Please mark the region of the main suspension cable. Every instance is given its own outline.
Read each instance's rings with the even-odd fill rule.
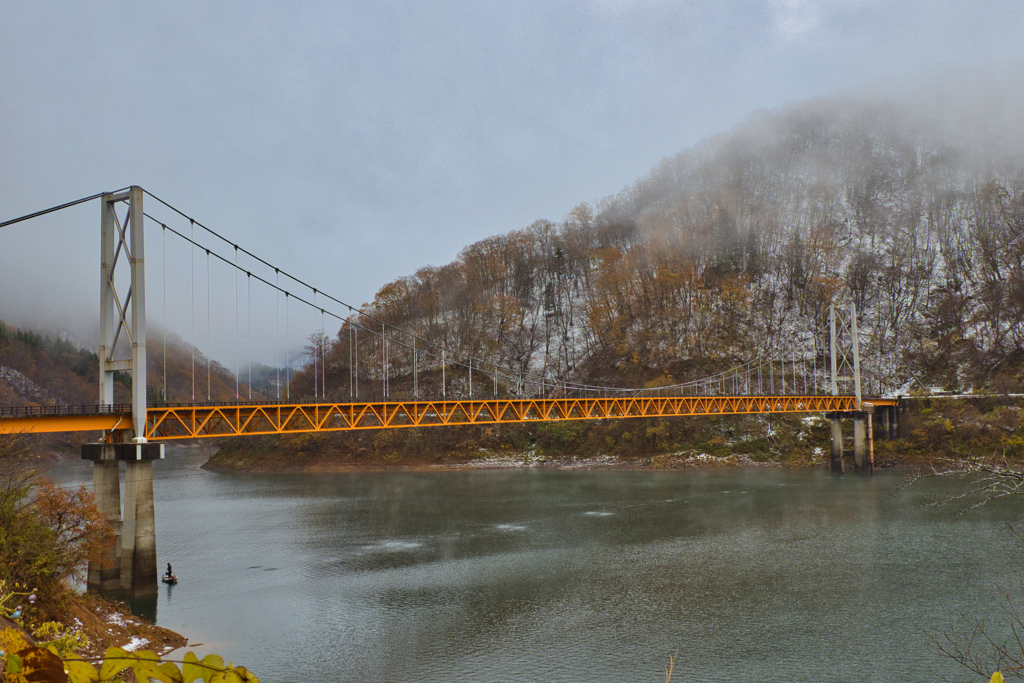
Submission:
[[[321,309],[322,313],[350,326],[352,353],[350,353],[350,394],[358,395],[358,331],[361,329],[381,338],[382,356],[383,391],[389,396],[389,365],[390,347],[396,344],[413,352],[414,364],[421,355],[440,361],[442,368],[442,395],[446,393],[445,376],[449,349],[441,343],[432,341],[382,320],[366,311],[359,311],[356,319],[352,314],[356,312],[352,305],[323,292],[232,242],[158,197],[147,192],[153,199],[184,218],[200,228],[275,272],[274,284],[247,271],[247,276],[255,278],[278,292],[276,299],[279,317],[279,293],[285,293],[286,299],[293,298],[306,305]],[[487,362],[471,355],[455,353],[467,360],[453,360],[455,366],[465,367],[470,375],[474,364],[478,369],[493,366],[495,376],[510,380],[518,385],[535,382],[545,390],[549,380],[543,375],[534,378],[531,374],[504,373],[499,370],[496,362]],[[311,302],[280,288],[281,273],[297,284],[314,292],[314,300],[321,294],[328,300],[349,309],[348,318],[324,309],[315,301]],[[710,388],[715,382],[723,388],[730,373],[746,367],[769,365],[770,375],[775,376],[772,364],[759,358],[735,369],[697,380],[668,386],[660,389]],[[635,394],[653,391],[653,389],[617,387],[574,382],[562,382],[563,391],[604,392]],[[278,317],[277,330],[279,360],[280,356],[280,326]],[[783,359],[780,376],[783,382],[787,380]],[[194,241],[168,227],[172,232],[196,245]],[[367,325],[380,324],[381,331],[377,332]],[[216,257],[233,267],[238,267],[215,253]],[[388,327],[400,336],[389,338]],[[278,368],[278,398],[280,398],[280,368]],[[793,385],[796,389],[796,372],[794,367]],[[439,353],[431,352],[430,348],[436,349]],[[401,337],[407,338],[410,342],[403,341]],[[428,348],[421,348],[420,343]]]
[[[105,192],[99,193],[29,214],[5,221],[0,223],[0,228],[2,228],[35,218],[91,201],[109,194],[117,194],[131,188],[122,188],[113,192]]]
[[[303,280],[271,264],[267,261],[237,245],[215,231],[189,216],[169,203],[147,191],[142,190],[155,200],[180,216],[189,220],[213,236],[227,244],[238,248],[245,254],[268,268],[274,269],[276,274],[283,274],[297,284],[310,290],[316,289]],[[360,316],[371,323],[379,323],[386,328],[390,328],[400,334],[409,337],[415,336],[411,333],[364,311],[360,311]],[[352,305],[325,293],[320,292],[328,299],[351,310],[355,310]],[[441,345],[424,338],[417,336],[418,340],[429,346],[440,347]],[[478,367],[488,364],[481,359],[473,358]],[[359,326],[372,334],[376,334],[370,327]],[[454,361],[457,366],[468,367],[467,363]],[[299,297],[295,297],[300,301],[309,305],[309,302],[305,301]],[[397,342],[407,348],[411,347],[401,342]],[[273,285],[281,291],[278,285]],[[334,316],[341,320],[340,316]],[[574,388],[579,385],[573,384]],[[470,354],[465,354],[468,358]]]

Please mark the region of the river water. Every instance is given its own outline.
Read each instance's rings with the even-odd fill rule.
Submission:
[[[950,509],[923,507],[935,486],[918,484],[900,494],[897,474],[834,477],[824,472],[774,470],[668,472],[505,470],[284,475],[211,473],[198,469],[204,458],[196,450],[172,449],[155,473],[159,566],[172,562],[181,582],[161,588],[155,607],[157,622],[254,671],[265,681],[493,681],[596,682],[663,681],[670,655],[676,657],[672,681],[935,681],[941,674],[968,681],[950,661],[936,655],[927,634],[958,624],[959,615],[991,617],[999,610],[999,587],[1015,589],[1023,566],[1020,543],[1005,527],[1019,516],[1015,504],[992,505],[956,518]]]

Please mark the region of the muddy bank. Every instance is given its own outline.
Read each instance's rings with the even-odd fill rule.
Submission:
[[[711,417],[581,421],[563,421],[482,426],[436,427],[286,435],[279,437],[245,437],[221,440],[205,468],[216,471],[286,472],[416,469],[459,469],[488,467],[619,468],[635,469],[734,466],[808,466],[824,460],[828,451],[818,445],[828,441],[827,421],[811,416],[785,416],[784,420],[769,416],[737,416],[728,418]]]
[[[698,451],[681,452],[626,458],[604,455],[585,457],[563,456],[539,456],[535,453],[482,453],[472,458],[405,458],[401,459],[333,458],[327,455],[298,462],[283,461],[277,458],[258,458],[248,454],[232,451],[213,454],[202,468],[213,471],[316,473],[374,471],[421,471],[532,468],[567,470],[693,470],[731,468],[779,468],[784,465],[776,461],[753,458],[748,454],[712,455]],[[822,463],[808,463],[804,466],[826,465]]]
[[[132,613],[128,606],[117,600],[102,597],[93,593],[87,593],[70,599],[61,620],[65,625],[79,629],[88,636],[90,644],[83,653],[92,656],[102,656],[108,647],[115,646],[131,651],[146,650],[162,656],[187,644],[189,640],[185,636],[165,628],[157,626],[144,618]]]
[[[541,424],[364,431],[357,433],[302,434],[279,437],[245,437],[221,441],[204,468],[215,471],[282,472],[320,472],[542,467],[562,469],[711,469],[723,467],[827,467],[831,447],[830,422],[819,415],[785,414],[773,415],[550,422]],[[935,458],[982,457],[995,454],[1024,458],[1024,399],[1018,396],[963,396],[955,397],[912,397],[906,401],[899,439],[875,439],[875,468],[927,466]],[[845,426],[848,431],[846,448],[852,448],[852,426]]]

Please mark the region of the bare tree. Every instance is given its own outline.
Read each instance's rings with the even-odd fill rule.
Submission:
[[[986,619],[965,615],[945,629],[928,633],[936,652],[986,680],[997,671],[1007,678],[1024,680],[1024,618],[1019,601],[1024,582],[1010,588],[997,586],[1000,597],[999,608]],[[945,458],[936,462],[929,471],[916,473],[908,478],[907,485],[926,478],[952,478],[963,483],[959,492],[931,499],[930,506],[959,505],[958,515],[985,505],[994,500],[1024,494],[1024,465],[1011,461],[1004,452],[985,458],[972,455],[962,459]],[[1006,528],[1024,544],[1024,536],[1008,522]]]
[[[961,489],[957,492],[934,498],[929,504],[933,506],[962,506],[956,513],[960,515],[970,510],[983,506],[995,499],[1024,494],[1024,465],[1010,459],[1004,452],[988,457],[969,455],[964,458],[942,458],[935,460],[930,469],[916,472],[908,476],[903,488],[923,479],[940,478],[951,478],[962,482]]]
[[[987,680],[996,670],[1007,678],[1024,679],[1024,618],[1016,601],[1015,593],[1019,593],[1020,585],[1016,591],[999,589],[1001,596],[999,609],[990,620],[962,616],[959,624],[929,635],[937,652]],[[1010,527],[1014,534],[1020,538],[1020,534]]]
[[[21,496],[25,485],[38,473],[31,465],[30,441],[28,435],[0,435],[0,499],[6,500],[6,496],[15,495]]]

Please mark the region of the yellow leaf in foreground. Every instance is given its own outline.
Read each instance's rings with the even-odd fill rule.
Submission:
[[[100,669],[100,679],[105,681],[111,679],[125,668],[129,668],[131,664],[129,660],[129,653],[121,648],[117,647],[109,647],[105,653],[104,660]]]
[[[93,665],[81,659],[70,658],[64,660],[64,667],[68,674],[70,683],[98,683],[100,680],[99,673]]]

